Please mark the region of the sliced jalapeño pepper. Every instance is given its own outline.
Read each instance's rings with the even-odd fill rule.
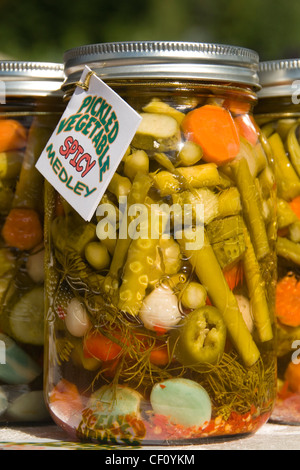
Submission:
[[[223,353],[226,339],[226,327],[220,312],[215,307],[206,305],[188,314],[184,320],[180,329],[175,329],[172,335],[172,341],[174,345],[174,353],[176,358],[182,365],[194,367],[205,364],[215,364],[219,362]]]

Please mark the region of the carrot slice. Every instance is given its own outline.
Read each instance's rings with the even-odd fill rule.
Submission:
[[[21,123],[16,120],[10,119],[4,119],[0,121],[0,152],[18,149],[22,148],[26,145],[27,137],[27,131],[25,127]]]
[[[290,273],[284,277],[277,283],[276,292],[276,315],[279,321],[283,324],[287,326],[295,327],[300,326],[300,284],[294,273]]]
[[[245,115],[240,115],[234,118],[234,121],[237,127],[240,136],[244,137],[251,145],[255,146],[258,141],[259,135],[258,127],[257,126],[252,116],[247,114],[243,114]]]
[[[297,363],[290,362],[286,370],[285,375],[285,379],[287,380],[289,387],[290,390],[295,393],[300,393],[300,364],[295,364]]]
[[[81,417],[81,412],[84,407],[82,402],[81,397],[77,388],[74,384],[62,378],[58,383],[52,390],[49,395],[49,402],[51,411],[60,419],[66,422],[70,425],[74,422],[79,421]]]
[[[84,343],[84,357],[89,358],[93,357],[105,362],[107,361],[111,361],[117,358],[122,350],[121,346],[102,334],[100,331],[94,331],[85,338]]]
[[[160,366],[165,366],[169,363],[169,358],[168,349],[166,344],[163,345],[155,348],[154,347],[150,353],[150,362],[155,365]]]
[[[296,214],[299,219],[300,219],[300,196],[297,196],[289,202],[289,204],[294,213]]]
[[[238,262],[238,263],[228,269],[224,269],[223,273],[229,287],[232,290],[243,282],[243,268],[241,262]]]
[[[218,165],[224,164],[234,159],[238,153],[240,146],[239,135],[235,123],[229,111],[221,107],[213,105],[206,105],[191,111],[187,114],[182,123],[182,129],[187,139],[193,141],[202,147],[203,151],[203,160],[214,163]]]
[[[9,246],[17,248],[21,250],[30,250],[43,241],[43,229],[37,212],[31,209],[15,208],[10,211],[7,217],[2,230],[2,235],[5,241]]]
[[[251,104],[247,101],[236,100],[229,98],[228,98],[224,100],[223,105],[228,110],[236,115],[244,114],[249,112],[251,108]]]

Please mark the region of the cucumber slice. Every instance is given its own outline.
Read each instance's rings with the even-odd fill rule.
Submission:
[[[38,286],[27,292],[13,307],[9,319],[12,334],[14,339],[23,343],[41,346],[44,344],[44,290],[43,286]]]

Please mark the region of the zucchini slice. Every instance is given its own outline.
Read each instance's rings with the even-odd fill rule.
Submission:
[[[44,344],[44,286],[38,286],[27,292],[13,307],[9,319],[10,326],[14,339],[23,343],[41,346]]]

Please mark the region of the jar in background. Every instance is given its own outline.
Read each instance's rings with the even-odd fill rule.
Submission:
[[[272,416],[272,420],[281,423],[300,424],[300,366],[299,362],[300,350],[300,286],[299,282],[300,270],[300,157],[299,133],[300,115],[299,95],[300,59],[268,61],[260,64],[259,76],[262,88],[258,95],[259,99],[255,112],[257,121],[261,125],[265,141],[265,148],[273,153],[275,174],[277,189],[278,239],[277,243],[278,261],[278,281],[276,295],[276,313],[278,369],[278,394],[276,406]]]
[[[260,132],[253,119],[252,108],[256,101],[258,57],[254,51],[228,46],[194,43],[143,42],[90,45],[70,50],[65,55],[66,80],[63,87],[67,104],[85,64],[142,116],[142,121],[91,221],[86,223],[46,181],[45,215],[47,347],[45,353],[45,393],[50,412],[54,420],[75,438],[97,442],[143,444],[167,444],[194,443],[209,439],[239,436],[253,433],[265,423],[271,414],[276,393],[276,362],[273,325],[276,270],[276,220],[272,171],[260,140]],[[135,204],[147,209],[148,232],[143,237],[120,234],[126,224],[138,223],[129,209]],[[86,128],[82,132],[95,132],[95,109],[91,120],[85,115]],[[155,215],[167,214],[166,222],[150,217],[153,208]],[[183,227],[181,215],[190,215],[189,225]],[[193,244],[199,232],[203,237],[201,245]]]
[[[64,78],[63,65],[43,62],[1,61],[0,66],[0,423],[25,422],[40,422],[50,419],[43,395],[44,293],[44,258],[43,229],[44,217],[43,194],[43,179],[34,166],[61,114],[62,96],[60,88]]]

